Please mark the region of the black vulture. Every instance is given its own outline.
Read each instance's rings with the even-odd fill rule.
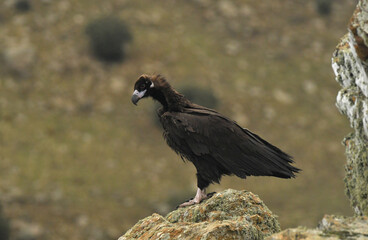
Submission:
[[[164,130],[163,135],[168,145],[178,154],[184,159],[188,160],[193,163],[197,171],[197,192],[194,198],[180,205],[180,207],[196,204],[207,198],[206,189],[213,182],[219,183],[222,175],[235,175],[244,179],[248,176],[272,176],[282,178],[292,178],[301,170],[289,164],[293,163],[292,157],[282,151],[247,129],[241,127],[234,121],[211,109],[195,104],[191,102],[173,88],[170,85],[164,77],[160,75],[141,75],[135,84],[134,90],[131,100],[136,105],[139,100],[149,96],[161,103],[162,107],[158,111],[158,115]]]

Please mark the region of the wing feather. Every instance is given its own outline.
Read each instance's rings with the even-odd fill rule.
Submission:
[[[248,130],[241,127],[235,122],[212,110],[194,104],[192,108],[186,108],[184,112],[166,112],[161,117],[162,123],[166,132],[168,144],[181,155],[192,161],[193,156],[198,162],[202,157],[210,155],[214,161],[222,166],[228,171],[235,174],[240,177],[253,176],[274,176],[286,178],[294,177],[294,172],[298,172],[298,169],[288,164],[293,162],[292,157],[282,151]]]

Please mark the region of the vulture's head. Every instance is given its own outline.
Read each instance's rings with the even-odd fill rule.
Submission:
[[[134,85],[134,91],[131,99],[134,105],[135,104],[136,105],[139,100],[145,97],[151,96],[152,91],[154,91],[154,86],[155,86],[153,82],[153,76],[145,75],[141,75]]]
[[[185,104],[189,101],[184,99],[184,96],[179,93],[172,88],[165,78],[161,75],[148,75],[144,74],[139,77],[134,86],[134,91],[131,99],[133,104],[137,105],[138,101],[143,98],[147,97],[151,97],[155,100],[161,103],[164,108],[168,108],[170,106],[173,108],[179,107],[180,101]]]

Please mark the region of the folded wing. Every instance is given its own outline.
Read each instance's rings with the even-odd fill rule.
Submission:
[[[282,151],[248,130],[241,127],[235,122],[225,117],[213,110],[196,105],[190,108],[186,108],[184,112],[167,112],[161,116],[161,120],[166,131],[170,139],[169,145],[180,154],[189,160],[193,161],[191,158],[199,159],[204,156],[208,159],[209,156],[228,171],[240,177],[244,178],[247,176],[274,176],[284,178],[288,178],[295,177],[295,173],[300,170],[290,165],[293,162],[292,157]]]

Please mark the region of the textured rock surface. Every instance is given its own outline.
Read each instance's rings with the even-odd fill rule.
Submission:
[[[341,217],[330,215],[326,215],[319,224],[318,228],[314,229],[298,228],[288,229],[278,233],[274,234],[265,240],[289,240],[300,239],[311,240],[328,239],[332,240],[347,239],[353,240],[354,239],[368,239],[368,218],[364,216],[365,217]]]
[[[354,131],[344,138],[343,143],[346,147],[347,163],[345,168],[346,172],[345,182],[347,195],[355,212],[358,216],[363,215],[368,215],[368,132],[368,77],[367,77],[368,63],[368,0],[361,0],[358,4],[350,23],[349,29],[349,33],[342,38],[333,55],[332,61],[332,65],[338,82],[342,87],[338,94],[336,104],[340,112],[347,116]]]
[[[342,38],[333,55],[332,62],[332,67],[336,76],[336,80],[342,87],[337,96],[336,106],[342,114],[346,115],[354,131],[344,138],[343,143],[346,147],[347,163],[345,168],[346,172],[345,181],[347,195],[355,212],[359,216],[355,217],[341,217],[330,215],[326,215],[319,224],[318,228],[314,229],[299,228],[287,229],[283,231],[272,235],[266,238],[268,240],[289,240],[300,239],[311,240],[328,239],[332,240],[345,239],[368,239],[368,159],[367,149],[368,145],[368,81],[367,73],[368,67],[368,0],[361,0],[358,4],[351,20],[348,33]]]
[[[197,205],[184,208],[180,208],[170,213],[165,217],[155,214],[141,220],[121,237],[118,240],[135,239],[236,239],[261,239],[273,233],[280,231],[279,223],[276,218],[257,195],[246,191],[239,191],[228,189]]]

